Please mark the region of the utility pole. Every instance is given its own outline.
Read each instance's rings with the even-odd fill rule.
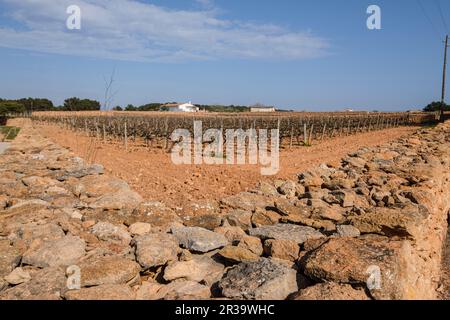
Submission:
[[[440,121],[443,122],[444,120],[444,112],[445,96],[446,76],[447,61],[448,41],[449,37],[450,36],[446,35],[445,42],[445,43],[444,64],[443,69],[442,92],[441,100],[440,117]]]

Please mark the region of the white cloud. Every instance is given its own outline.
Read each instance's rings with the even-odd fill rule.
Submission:
[[[42,52],[137,61],[160,61],[171,62],[178,61],[224,59],[222,58],[289,60],[319,57],[324,54],[328,46],[326,41],[307,32],[291,31],[273,24],[254,24],[243,21],[233,21],[220,18],[216,9],[212,8],[194,11],[174,10],[132,0],[1,0],[7,7],[5,14],[18,23],[21,27],[11,27],[0,23],[0,46],[14,48],[27,49]],[[81,8],[82,30],[67,30],[65,26],[67,17],[66,8],[74,3]],[[212,2],[204,0],[195,0],[209,6]]]

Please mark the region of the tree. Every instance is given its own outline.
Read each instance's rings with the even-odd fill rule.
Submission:
[[[431,112],[440,111],[441,107],[441,102],[437,102],[435,101],[431,103],[424,108],[423,111],[427,112]],[[444,111],[450,111],[450,105],[448,105],[444,103]]]
[[[123,108],[121,106],[117,106],[112,109],[114,111],[123,111]]]
[[[16,101],[10,100],[1,100],[0,103],[0,115],[6,115],[10,113],[22,113],[26,111],[24,105]]]
[[[21,103],[26,109],[27,110],[31,112],[34,111],[47,111],[54,110],[54,106],[52,101],[48,99],[44,98],[24,98],[17,100],[17,102]]]
[[[136,111],[137,109],[136,107],[131,104],[128,104],[126,108],[125,107],[125,111]]]
[[[71,97],[73,98],[65,99],[63,109],[67,111],[93,111],[100,110],[101,106],[99,101],[87,99],[80,100],[80,99],[76,97]]]

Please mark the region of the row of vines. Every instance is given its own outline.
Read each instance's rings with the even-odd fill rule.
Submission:
[[[329,113],[304,114],[300,113],[252,114],[247,113],[239,114],[213,114],[143,113],[101,112],[68,112],[62,113],[52,112],[33,113],[32,120],[38,123],[56,124],[65,128],[77,131],[82,131],[89,135],[106,141],[111,139],[123,141],[126,147],[131,139],[135,142],[140,141],[149,146],[159,145],[164,148],[169,148],[171,133],[176,129],[188,129],[193,135],[194,121],[201,121],[203,132],[209,129],[244,129],[278,129],[281,142],[290,146],[297,145],[309,145],[316,141],[320,141],[329,138],[402,126],[421,125],[435,121],[435,114],[429,113],[353,113],[349,114]]]

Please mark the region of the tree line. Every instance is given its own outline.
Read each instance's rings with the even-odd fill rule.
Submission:
[[[44,98],[24,98],[15,100],[7,99],[0,99],[0,115],[15,113],[23,113],[37,111],[97,111],[101,109],[101,105],[99,101],[88,99],[81,99],[77,97],[73,97],[65,100],[62,106],[55,106],[51,100]],[[251,107],[239,105],[230,105],[226,106],[222,105],[196,105],[202,110],[210,112],[249,112]],[[163,108],[166,103],[150,103],[139,106],[135,106],[129,103],[126,107],[116,106],[111,110],[118,111],[168,111]],[[439,111],[441,106],[441,102],[433,102],[422,109],[426,112],[432,112]],[[450,111],[450,105],[444,104],[444,111]]]

